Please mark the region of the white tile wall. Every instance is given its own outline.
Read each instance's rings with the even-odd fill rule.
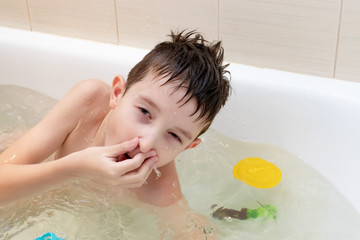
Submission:
[[[119,43],[122,44],[144,48],[151,48],[160,41],[167,39],[165,36],[169,34],[170,30],[195,29],[203,33],[209,40],[216,40],[218,37],[218,10],[217,12],[218,0],[212,0],[202,1],[194,0],[171,1],[165,0],[154,0],[150,1],[138,0],[116,0],[117,13],[118,19],[119,39]]]
[[[113,0],[101,0],[96,1],[74,0],[48,1],[49,0],[28,0],[32,26],[33,31],[45,32],[79,38],[91,39],[92,40],[113,43],[117,43],[115,9]]]
[[[339,11],[341,0],[233,0],[220,1],[220,36],[223,40],[227,51],[227,57],[233,61],[263,67],[281,69],[289,71],[298,72],[323,76],[332,76],[336,51]]]
[[[302,73],[359,81],[360,69],[360,0],[184,0],[180,1],[162,0],[88,0],[64,0],[58,1],[36,0],[0,0],[0,26],[10,27],[43,32],[110,43],[126,45],[150,49],[157,43],[166,39],[166,35],[170,33],[170,29],[196,29],[211,41],[219,39],[223,41],[225,49],[225,58],[229,61],[269,68],[273,68]]]
[[[26,4],[26,0],[0,0],[0,25],[6,27],[17,28],[19,29],[30,30],[29,20],[28,17]]]
[[[343,79],[351,80],[360,82],[360,0],[344,0],[342,19],[340,30],[339,41],[339,46],[337,58],[337,62],[335,76],[336,78]]]

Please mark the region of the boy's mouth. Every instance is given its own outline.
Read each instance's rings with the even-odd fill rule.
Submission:
[[[131,158],[128,154],[128,153],[123,154],[125,155],[125,159],[131,159]]]

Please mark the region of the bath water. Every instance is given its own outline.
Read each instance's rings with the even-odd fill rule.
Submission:
[[[324,178],[307,164],[279,147],[266,144],[252,143],[235,140],[211,129],[202,137],[204,142],[194,149],[185,151],[176,160],[180,181],[184,195],[193,210],[207,217],[218,233],[218,239],[245,239],[249,240],[264,239],[309,239],[313,240],[332,239],[360,239],[360,215],[329,181]],[[49,231],[68,240],[109,239],[171,239],[171,230],[164,231],[159,230],[158,226],[164,223],[146,210],[141,208],[134,208],[116,201],[108,195],[86,190],[81,183],[71,182],[56,187],[36,196],[8,205],[0,206],[0,239],[22,240],[27,239],[34,239]],[[0,150],[5,148],[16,138],[42,118],[57,101],[33,90],[10,86],[0,86]],[[256,189],[232,177],[232,168],[238,161],[248,157],[259,157],[275,164],[282,170],[283,179],[276,187],[269,189]],[[254,209],[259,207],[259,203],[274,205],[278,209],[277,219],[263,218],[247,220],[230,219],[220,220],[212,218],[212,213],[217,207],[222,207],[240,210],[242,208]]]
[[[22,135],[25,131],[33,126],[43,118],[54,105],[58,101],[42,93],[29,89],[11,85],[0,85],[0,153],[13,141]]]
[[[221,239],[264,239],[268,240],[283,239],[309,239],[313,240],[346,239],[360,239],[360,215],[344,196],[331,183],[312,168],[304,161],[296,157],[279,147],[266,144],[244,142],[233,139],[211,129],[204,136],[204,142],[196,148],[183,153],[177,161],[183,192],[189,202],[190,206],[205,215],[210,216],[213,210],[209,207],[214,204],[228,208],[240,210],[242,208],[255,209],[259,207],[259,202],[263,204],[270,204],[276,207],[278,211],[276,220],[263,218],[248,220],[228,219],[228,221],[212,220],[220,233]],[[269,189],[256,189],[233,177],[232,170],[238,161],[250,157],[259,157],[273,163],[282,170],[282,181],[276,186]]]

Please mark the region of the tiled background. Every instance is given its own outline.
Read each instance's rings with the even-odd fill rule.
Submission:
[[[0,0],[0,26],[16,28],[62,35],[116,44],[127,45],[150,49],[158,42],[164,40],[170,29],[196,29],[204,34],[210,40],[222,40],[224,44],[226,61],[315,75],[355,81],[360,81],[360,0],[180,0],[60,0],[56,1],[40,0]]]

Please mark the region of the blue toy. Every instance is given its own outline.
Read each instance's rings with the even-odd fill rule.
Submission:
[[[50,232],[46,233],[42,236],[35,239],[36,240],[65,240],[65,239],[57,237],[56,235]]]

